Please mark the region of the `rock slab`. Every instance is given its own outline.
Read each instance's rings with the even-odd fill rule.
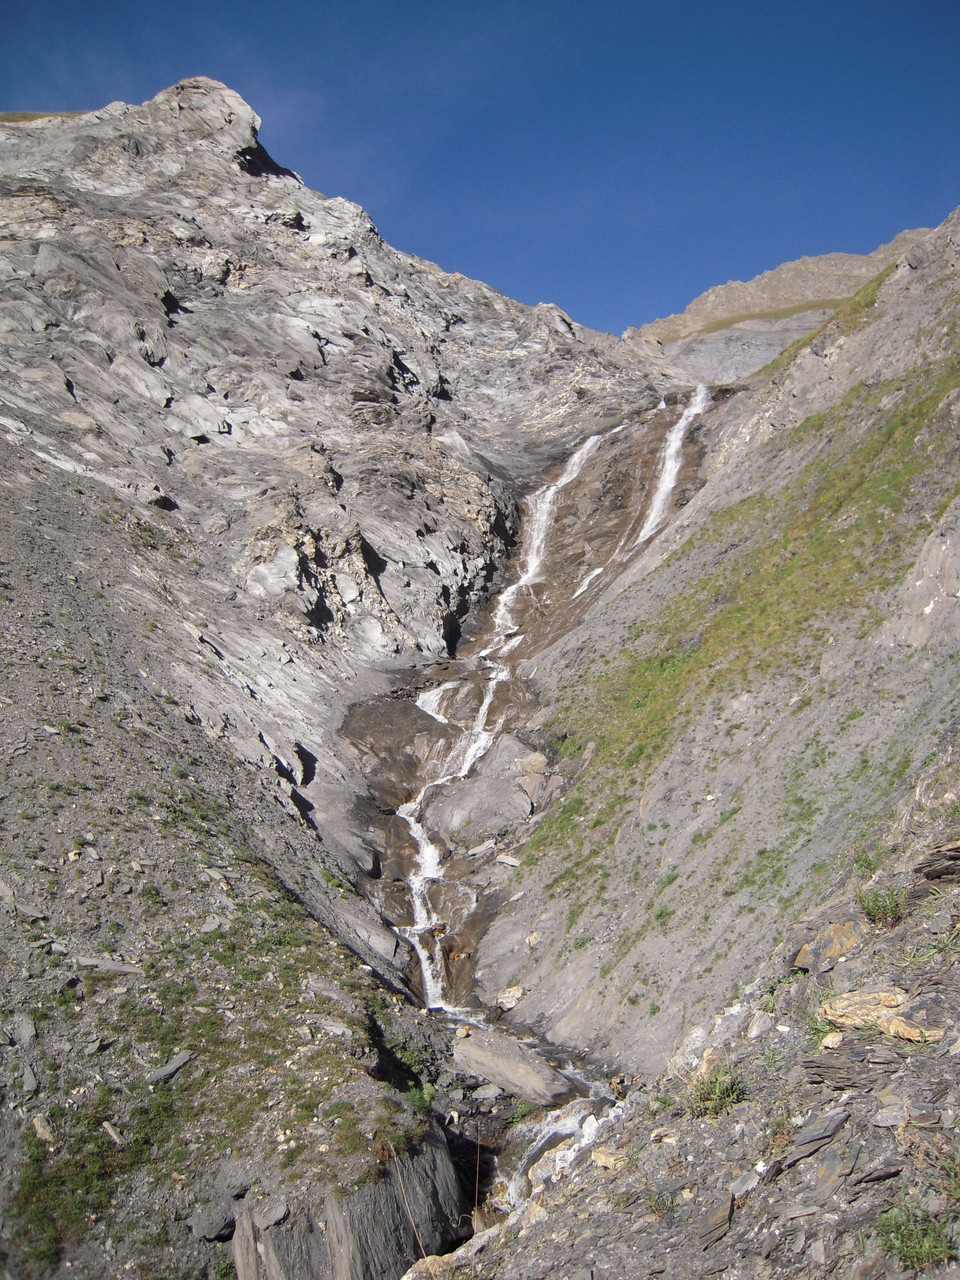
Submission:
[[[471,1030],[469,1036],[455,1040],[454,1060],[459,1070],[485,1079],[524,1101],[545,1105],[554,1104],[573,1095],[577,1091],[569,1080],[545,1062],[536,1051],[520,1043],[507,1033],[487,1028]]]

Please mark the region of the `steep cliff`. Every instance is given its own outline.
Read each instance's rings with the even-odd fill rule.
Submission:
[[[440,1042],[400,998],[419,978],[411,950],[370,903],[383,851],[369,842],[364,783],[337,732],[349,705],[395,686],[401,673],[450,653],[506,569],[524,489],[596,424],[657,404],[666,385],[653,345],[644,363],[614,339],[582,329],[553,307],[523,308],[486,287],[390,249],[358,206],[312,192],[258,146],[256,115],[226,87],[201,78],[179,84],[146,104],[0,126],[0,401],[4,647],[3,929],[8,979],[3,1015],[4,1146],[4,1223],[17,1269],[85,1266],[93,1275],[141,1256],[188,1272],[219,1247],[172,1224],[253,1184],[261,1196],[295,1174],[298,1193],[278,1229],[304,1240],[322,1229],[324,1196],[376,1177],[418,1144]],[[408,1165],[408,1184],[425,1171],[416,1230],[437,1242],[457,1237],[452,1204],[429,1189],[439,1155]],[[213,1235],[228,1236],[241,1207],[235,1200]],[[341,1237],[360,1219],[344,1210]]]

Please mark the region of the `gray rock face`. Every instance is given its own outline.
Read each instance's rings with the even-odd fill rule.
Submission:
[[[515,827],[529,816],[542,791],[547,761],[543,753],[530,750],[512,734],[504,733],[483,759],[470,777],[443,788],[425,810],[428,824],[442,834],[449,844],[468,848]]]
[[[832,312],[827,309],[813,307],[786,318],[756,318],[730,324],[711,332],[692,334],[667,345],[666,349],[672,362],[692,377],[706,382],[732,381],[747,377],[771,361],[792,342],[816,329]]]
[[[487,1080],[519,1098],[540,1105],[552,1105],[569,1098],[575,1091],[569,1080],[548,1065],[535,1051],[520,1043],[510,1034],[491,1028],[471,1028],[468,1036],[456,1039],[454,1047],[454,1059],[460,1070]]]
[[[234,92],[201,77],[181,83],[140,107],[117,103],[85,116],[0,126],[0,535],[3,603],[14,592],[19,618],[7,657],[51,658],[42,630],[49,609],[59,618],[52,661],[91,665],[54,694],[64,725],[82,721],[131,772],[142,768],[141,739],[171,754],[157,770],[164,802],[211,849],[227,828],[181,807],[200,765],[231,751],[243,778],[220,772],[216,804],[255,812],[256,839],[233,842],[268,858],[295,910],[306,908],[396,993],[408,990],[412,953],[362,892],[385,860],[354,800],[366,790],[355,760],[343,751],[338,729],[349,707],[394,687],[401,673],[449,654],[504,574],[524,491],[598,425],[655,404],[669,384],[657,349],[585,331],[552,306],[522,307],[487,287],[390,249],[358,206],[312,192],[259,148],[256,115]],[[75,896],[57,895],[58,953],[138,991],[147,984],[139,911],[103,913],[130,942],[116,957],[74,924],[115,891],[117,869],[106,860]],[[156,898],[151,925],[183,938],[198,985],[209,996],[203,956],[256,947],[263,913],[239,924],[229,882],[200,875],[198,919]],[[238,1267],[272,1276],[326,1274],[324,1234],[300,1204],[285,1223],[261,1227],[241,1212],[234,1241]],[[87,779],[89,729],[26,725],[20,702],[34,686],[22,683],[0,708],[11,720],[10,757],[31,770],[48,731],[67,772]],[[437,1248],[450,1237],[450,1170],[432,1136],[410,1172],[423,1202],[417,1229]],[[172,1051],[148,1046],[157,1098],[204,1088],[210,1047],[200,1034],[189,1041],[200,1062],[165,1084]],[[158,804],[159,781],[107,769],[95,786],[116,819],[131,803]],[[357,1274],[384,1274],[382,1260],[397,1244],[385,1236],[375,1263],[365,1259],[361,1220],[347,1202],[331,1210]],[[51,903],[31,907],[38,889],[4,868],[4,927],[46,919]],[[359,1097],[356,1031],[330,1018],[299,1030],[295,1051],[330,1033]],[[18,1060],[3,1079],[22,1098],[42,1089],[34,1069]],[[193,878],[194,849],[177,849],[169,895]],[[10,840],[27,839],[32,813],[9,795]],[[136,872],[116,890],[124,909],[155,876]],[[393,1231],[410,1259],[409,1234],[397,1201]],[[90,1006],[88,1040],[111,1041]],[[150,807],[146,820],[166,839],[165,815]],[[208,748],[173,746],[204,730]],[[204,854],[227,867],[234,844]],[[139,1060],[124,1069],[141,1084],[150,1071]],[[193,1236],[184,1268],[196,1265],[201,1240]],[[9,1117],[0,1139],[12,1151],[17,1141]],[[267,818],[249,796],[264,795]],[[20,968],[33,971],[19,941]]]
[[[380,1184],[364,1188],[347,1200],[334,1195],[325,1202],[332,1280],[377,1280],[397,1277],[422,1256],[444,1252],[470,1234],[469,1207],[464,1202],[444,1138],[435,1126],[431,1126],[417,1147],[391,1161]]]
[[[659,397],[637,350],[574,324],[553,306],[522,307],[489,288],[389,248],[359,206],[310,191],[259,148],[255,113],[226,87],[202,78],[183,82],[140,107],[117,103],[87,116],[0,127],[0,212],[6,236],[0,274],[0,428],[13,465],[4,499],[16,506],[38,481],[89,486],[103,503],[104,520],[132,528],[135,554],[119,554],[109,592],[156,630],[159,652],[149,665],[240,758],[277,775],[280,802],[365,868],[370,860],[360,838],[338,819],[335,836],[322,816],[344,808],[358,784],[334,734],[348,704],[385,686],[390,673],[453,650],[470,612],[487,598],[515,533],[518,496],[548,462],[568,451],[592,424]]]
[[[567,798],[520,853],[521,866],[502,889],[501,907],[477,949],[477,971],[486,1001],[510,982],[525,988],[516,1016],[561,1043],[589,1041],[597,1055],[633,1071],[658,1072],[702,1004],[733,1004],[746,975],[756,976],[785,922],[834,886],[856,878],[859,841],[906,839],[898,815],[917,789],[945,814],[955,793],[954,699],[957,673],[957,476],[957,281],[960,270],[960,211],[924,240],[917,267],[902,259],[859,317],[827,323],[819,339],[773,377],[715,398],[700,423],[700,486],[649,545],[598,562],[584,612],[562,636],[545,636],[518,650],[520,671],[535,681],[566,759]],[[551,575],[555,599],[572,596],[583,569],[571,569],[584,535],[564,519],[565,492],[558,509]],[[848,538],[857,538],[857,557],[847,561]],[[577,483],[598,483],[588,466]],[[600,449],[589,466],[609,466]]]

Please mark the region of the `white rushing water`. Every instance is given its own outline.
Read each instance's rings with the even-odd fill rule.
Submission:
[[[645,520],[637,539],[637,545],[642,544],[658,530],[663,520],[668,501],[675,485],[681,463],[683,440],[690,423],[703,412],[710,400],[709,389],[701,383],[680,418],[669,431],[654,494]]]
[[[516,627],[514,611],[518,600],[539,580],[557,494],[577,477],[587,459],[597,446],[601,436],[592,436],[571,456],[558,479],[534,492],[527,500],[522,565],[518,580],[501,593],[492,615],[492,637],[480,654],[486,680],[482,702],[471,724],[465,726],[442,764],[440,776],[424,785],[416,796],[397,810],[397,814],[406,824],[417,847],[417,860],[408,880],[411,901],[413,924],[400,931],[412,942],[421,963],[424,998],[428,1008],[454,1009],[445,999],[442,964],[439,955],[439,936],[443,928],[430,902],[430,885],[443,877],[443,850],[432,840],[420,822],[424,799],[428,792],[464,778],[491,747],[503,723],[502,715],[489,724],[491,707],[498,686],[509,677],[509,669],[502,660],[522,639],[512,634]],[[417,705],[442,724],[450,723],[441,710],[446,694],[458,687],[458,681],[448,681],[437,688],[419,694]]]
[[[690,403],[668,433],[659,466],[653,496],[640,532],[633,541],[628,527],[613,552],[604,563],[594,568],[585,576],[571,596],[571,600],[576,600],[586,592],[594,581],[611,567],[623,563],[632,551],[649,539],[662,526],[669,501],[677,480],[682,459],[682,445],[689,426],[705,409],[710,400],[709,389],[703,385],[698,385]],[[659,409],[666,408],[662,400]],[[619,426],[615,431],[623,430]]]

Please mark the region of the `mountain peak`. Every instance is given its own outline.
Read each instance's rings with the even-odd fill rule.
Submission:
[[[201,136],[222,134],[239,135],[244,145],[256,144],[261,119],[239,94],[221,82],[205,76],[198,76],[185,79],[157,94],[145,107],[172,111],[179,124]]]

